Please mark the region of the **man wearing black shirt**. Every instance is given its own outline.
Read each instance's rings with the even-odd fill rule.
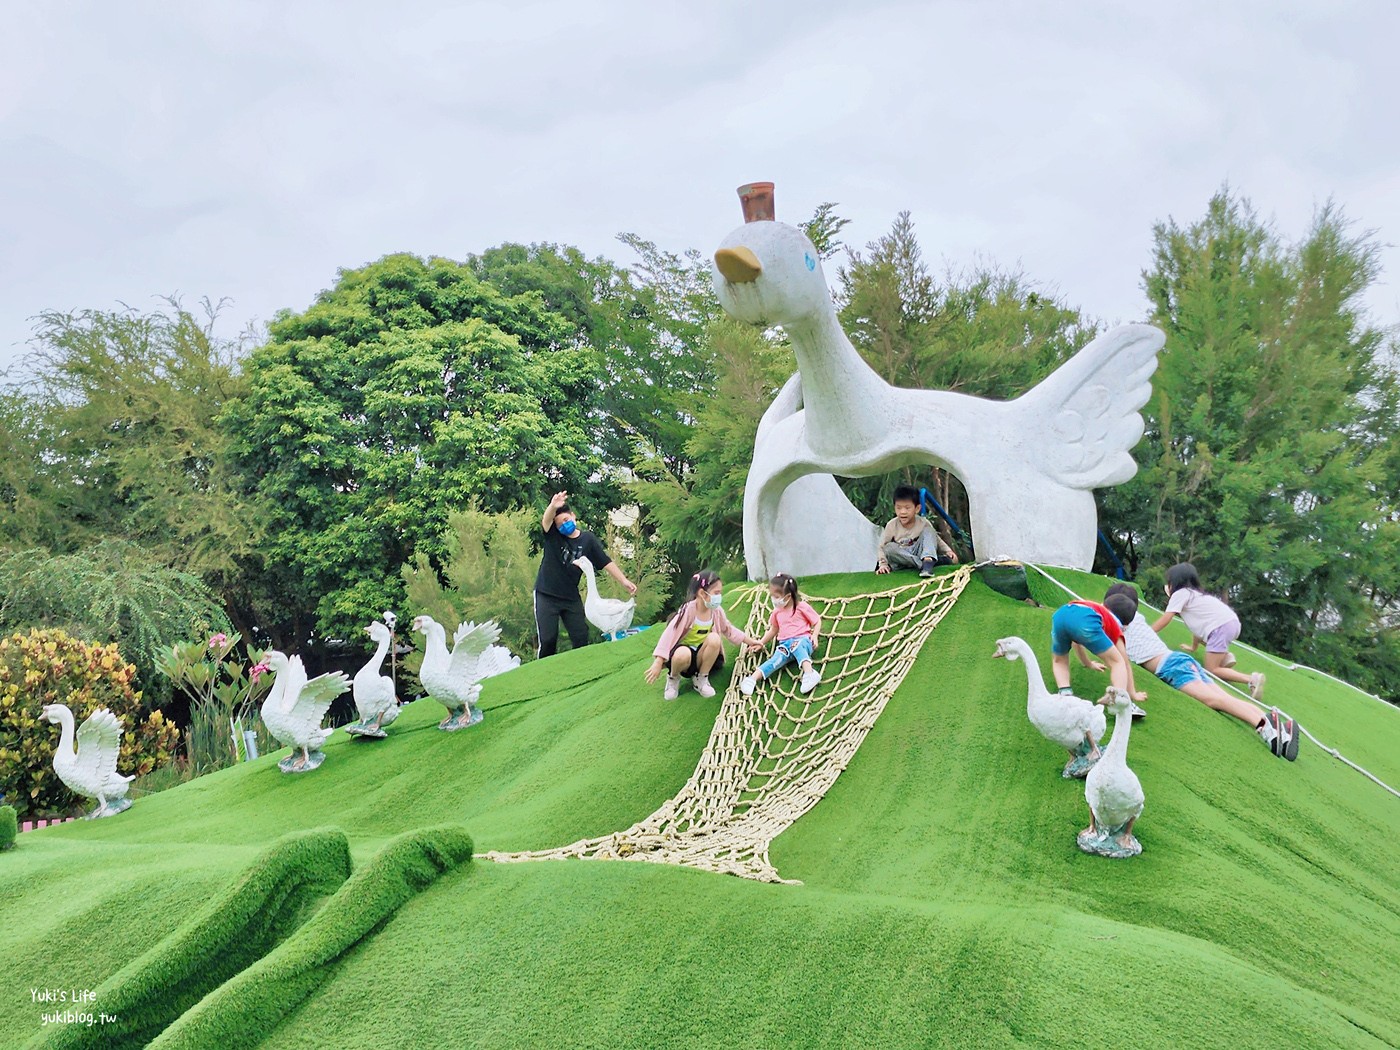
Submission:
[[[538,657],[543,658],[554,655],[557,650],[559,624],[562,619],[573,649],[589,644],[589,629],[579,591],[581,572],[573,563],[579,557],[586,556],[597,569],[604,569],[632,595],[638,590],[605,551],[595,535],[580,528],[566,502],[568,493],[560,492],[554,495],[541,520],[543,534],[543,556],[535,584],[534,599],[536,623],[539,640]]]

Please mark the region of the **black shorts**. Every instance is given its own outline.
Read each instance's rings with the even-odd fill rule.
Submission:
[[[698,647],[686,645],[679,641],[672,649],[666,663],[666,667],[669,672],[673,660],[677,652],[682,649],[687,649],[691,656],[689,668],[683,674],[689,678],[694,678],[699,672],[699,656]],[[724,666],[725,658],[722,646],[715,662],[709,673],[717,672]]]

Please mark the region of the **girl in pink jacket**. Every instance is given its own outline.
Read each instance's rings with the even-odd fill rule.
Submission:
[[[731,623],[722,609],[722,580],[711,570],[700,570],[689,581],[686,601],[665,628],[654,650],[654,660],[645,675],[647,683],[654,683],[663,669],[667,671],[664,698],[669,701],[677,699],[681,677],[691,677],[696,693],[703,697],[713,697],[716,691],[709,681],[709,675],[723,666],[724,658],[722,636],[753,649],[761,648],[762,644]]]

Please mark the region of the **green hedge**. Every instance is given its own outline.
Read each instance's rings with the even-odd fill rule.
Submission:
[[[48,1028],[28,1045],[34,1049],[142,1048],[214,990],[269,953],[299,925],[313,902],[335,892],[350,876],[351,862],[347,838],[339,829],[318,829],[285,836],[267,849],[232,886],[168,936],[107,979],[96,990],[95,1008],[118,1018],[117,1022],[86,1027],[79,1025],[59,1025]]]
[[[330,969],[400,908],[444,873],[470,860],[474,844],[464,829],[453,824],[422,829],[397,837],[341,887],[339,891],[286,942],[207,996],[151,1043],[152,1050],[230,1050],[261,1045],[274,1029],[323,983]]]
[[[0,852],[14,847],[18,833],[18,821],[16,808],[10,805],[2,805],[0,809]]]

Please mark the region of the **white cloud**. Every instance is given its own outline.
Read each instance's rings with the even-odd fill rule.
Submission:
[[[854,244],[878,236],[899,209],[912,209],[930,256],[960,265],[981,256],[1016,265],[1099,317],[1134,318],[1144,310],[1139,285],[1154,220],[1193,217],[1226,178],[1290,233],[1301,232],[1316,205],[1333,195],[1359,224],[1400,240],[1400,144],[1394,137],[1400,82],[1388,50],[1400,21],[1388,3],[1068,5],[1011,2],[866,5],[726,2],[695,5],[612,3],[368,4],[34,5],[11,12],[0,57],[0,364],[15,356],[37,310],[147,302],[166,292],[233,297],[227,327],[303,306],[343,268],[398,250],[457,256],[506,240],[558,240],[615,256],[614,233],[632,229],[674,248],[712,246],[738,221],[733,186],[758,177],[777,180],[780,215],[800,219],[820,200],[839,200]],[[1391,281],[1370,299],[1382,320],[1400,321],[1399,252],[1384,255]]]

